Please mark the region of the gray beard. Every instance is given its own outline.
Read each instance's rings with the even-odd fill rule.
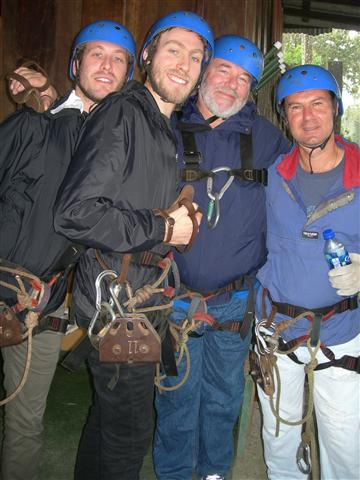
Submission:
[[[247,101],[247,98],[242,100],[237,98],[234,104],[230,107],[224,110],[219,108],[215,100],[210,95],[207,90],[206,82],[203,82],[200,87],[200,94],[207,108],[212,114],[224,119],[226,119],[236,114],[243,108]]]

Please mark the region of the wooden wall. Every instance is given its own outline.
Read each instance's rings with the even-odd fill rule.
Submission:
[[[68,62],[72,41],[81,27],[95,20],[108,19],[118,21],[126,26],[134,35],[139,51],[147,31],[154,21],[169,12],[181,9],[193,11],[205,17],[213,28],[215,36],[230,33],[242,35],[252,40],[265,52],[275,40],[281,39],[282,29],[282,13],[281,0],[0,0],[0,70],[2,74],[13,70],[23,58],[35,60],[44,67],[61,95],[71,86],[68,76]],[[1,75],[0,90],[0,121],[16,108],[7,95],[3,74]],[[139,72],[134,76],[139,79]]]

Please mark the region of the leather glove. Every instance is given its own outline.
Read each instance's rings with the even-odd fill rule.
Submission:
[[[360,291],[360,254],[354,253],[349,253],[350,257],[352,263],[329,271],[329,280],[333,288],[337,290],[338,295],[346,296],[350,296],[355,294]]]

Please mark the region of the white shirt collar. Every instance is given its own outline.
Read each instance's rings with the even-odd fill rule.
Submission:
[[[73,90],[67,99],[67,100],[60,105],[54,109],[50,110],[51,115],[52,114],[56,114],[66,108],[72,108],[79,109],[81,113],[83,113],[84,107],[83,101],[80,97],[76,95],[75,90]]]

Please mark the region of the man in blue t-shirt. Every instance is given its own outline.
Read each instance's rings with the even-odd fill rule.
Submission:
[[[316,412],[321,478],[328,479],[358,479],[360,475],[359,399],[360,385],[360,313],[358,307],[358,294],[360,287],[360,155],[358,146],[333,133],[335,117],[343,113],[340,90],[332,74],[321,66],[301,65],[286,72],[278,83],[276,94],[277,109],[285,118],[297,144],[289,154],[280,157],[269,169],[269,186],[267,190],[267,261],[257,274],[261,284],[257,304],[257,359],[262,370],[258,391],[263,417],[263,435],[265,458],[270,479],[307,479],[311,468],[309,448],[312,456],[316,448],[307,427],[302,435],[302,418],[310,417],[313,404]],[[323,231],[332,228],[349,253],[353,264],[330,270],[323,254],[324,244]],[[309,393],[308,401],[304,402],[304,386],[306,373],[308,377]],[[313,475],[317,476],[313,462]]]

